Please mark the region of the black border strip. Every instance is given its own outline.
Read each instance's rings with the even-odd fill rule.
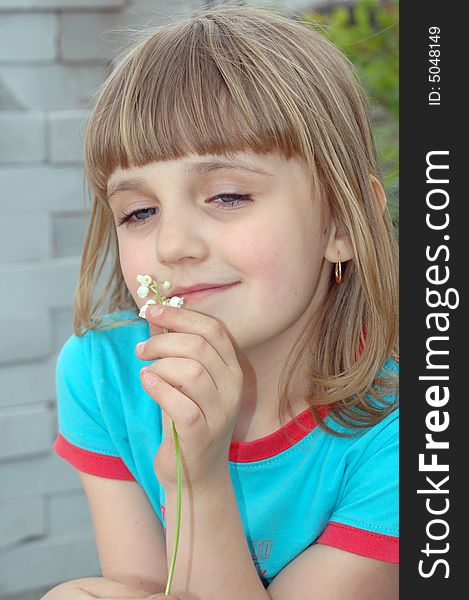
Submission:
[[[468,394],[463,385],[466,349],[467,315],[464,319],[467,278],[464,259],[468,252],[465,241],[469,239],[466,211],[467,191],[462,188],[465,171],[469,170],[466,157],[467,103],[462,91],[467,75],[466,56],[467,24],[463,12],[464,4],[438,2],[431,0],[421,3],[409,1],[400,3],[400,210],[401,328],[401,583],[400,598],[415,598],[420,591],[426,600],[467,596],[463,566],[466,555],[462,542],[466,521],[461,509],[467,502],[466,480],[468,451],[464,442],[469,436],[462,431]]]

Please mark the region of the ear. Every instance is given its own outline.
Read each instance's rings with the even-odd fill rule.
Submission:
[[[327,260],[333,263],[337,262],[340,254],[341,263],[349,260],[353,259],[354,255],[352,247],[348,239],[338,233],[335,223],[333,222],[324,255]],[[387,198],[383,187],[381,183],[374,175],[370,174],[370,181],[375,199],[380,209],[381,213],[383,213],[387,204]]]
[[[373,175],[370,175],[370,180],[375,198],[379,206],[382,214],[386,208],[387,202],[387,198],[383,187],[379,180]]]
[[[328,240],[325,248],[324,257],[329,261],[333,263],[337,263],[339,258],[342,263],[352,259],[354,256],[353,250],[349,240],[339,234],[335,222],[332,222]]]

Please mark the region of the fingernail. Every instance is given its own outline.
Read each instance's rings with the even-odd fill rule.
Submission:
[[[157,378],[154,374],[149,371],[145,371],[143,377],[143,383],[146,387],[150,388],[151,387],[156,383],[157,379]]]
[[[147,311],[148,316],[152,318],[154,318],[158,316],[163,310],[164,306],[162,305],[153,305],[155,306],[151,306]]]
[[[145,342],[141,342],[137,344],[136,349],[137,354],[139,354],[139,355],[143,353],[144,345],[145,347]]]

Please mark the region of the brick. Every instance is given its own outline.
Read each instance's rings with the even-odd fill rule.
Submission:
[[[0,462],[0,480],[2,484],[0,488],[0,500],[4,500],[31,496],[32,494],[37,495],[76,491],[83,489],[77,472],[73,467],[56,455],[51,450],[50,454],[7,462]]]
[[[60,10],[62,11],[82,9],[93,10],[99,10],[107,8],[118,8],[124,6],[128,0],[2,0],[0,7],[0,11],[25,10],[31,11],[38,10]]]
[[[28,214],[17,210],[12,201],[11,208],[12,212],[11,215],[0,215],[0,262],[11,262],[42,259],[48,258],[52,256],[52,246],[51,242],[52,234],[52,229],[49,217],[46,213]]]
[[[25,592],[34,588],[50,587],[49,589],[65,581],[85,577],[100,576],[100,567],[94,537],[89,533],[47,538],[15,546],[0,554],[0,571],[2,575],[2,593],[9,594]]]
[[[47,509],[49,528],[49,535],[54,536],[88,532],[93,533],[93,525],[86,497],[83,491],[72,494],[63,494],[50,496]]]
[[[0,78],[0,110],[4,111],[9,110],[7,111],[23,110],[21,104],[18,99],[14,97],[10,90],[9,91]]]
[[[24,592],[9,594],[1,594],[1,600],[41,600],[45,594],[49,591],[49,586],[43,588],[35,588]]]
[[[89,220],[89,212],[87,216],[71,214],[69,215],[57,215],[52,217],[52,224],[54,256],[74,256],[81,254],[86,237],[86,232]]]
[[[93,94],[106,78],[109,73],[109,67],[105,65],[65,65],[61,64],[9,66],[0,64],[0,79],[7,91],[24,110],[60,110],[89,109],[94,102]]]
[[[52,344],[53,346],[54,352],[58,353],[69,337],[73,332],[73,324],[72,307],[68,307],[54,310],[52,316],[53,326],[52,324],[53,338]]]
[[[56,55],[56,38],[58,34],[58,16],[53,14],[13,14],[4,14],[0,22],[0,56],[2,61],[17,61],[30,60],[34,61],[47,60],[53,60]]]
[[[0,280],[4,289],[0,297],[0,310],[7,311],[12,317],[15,311],[60,307],[71,305],[76,287],[79,269],[79,257],[65,257],[43,261],[16,263],[0,265]],[[22,315],[18,314],[17,319]]]
[[[276,11],[285,13],[289,15],[299,11],[310,10],[315,7],[323,5],[344,4],[344,0],[250,0],[249,4],[256,7],[271,9]]]
[[[90,13],[66,12],[61,15],[60,26],[60,55],[63,60],[69,61],[110,60],[119,50],[118,44],[112,41],[117,23],[118,14],[114,12],[98,12]],[[84,35],[86,35],[86,44],[82,43]]]
[[[22,312],[20,318],[13,320],[10,315],[4,313],[0,315],[0,331],[2,331],[2,335],[0,339],[0,364],[4,365],[13,362],[22,362],[23,364],[28,361],[35,360],[47,357],[51,351],[51,319],[48,311],[35,309],[30,307]]]
[[[0,550],[10,545],[16,544],[28,538],[42,536],[46,534],[46,513],[45,498],[38,496],[33,496],[22,498],[16,498],[0,501]]]
[[[73,162],[81,165],[83,158],[83,146],[86,123],[89,115],[89,111],[50,111],[46,124],[50,146],[47,151],[48,159],[52,162],[58,163],[63,162]]]
[[[169,4],[167,0],[130,0],[128,6],[119,13],[119,26],[125,28],[130,27],[132,30],[141,26],[152,25],[158,25],[181,18],[184,18],[190,15],[194,9],[199,9],[207,5],[204,0],[182,0],[174,1]]]
[[[0,379],[1,383],[0,396],[0,407],[19,406],[26,404],[38,403],[53,402],[56,394],[55,385],[55,371],[58,353],[42,361],[37,361],[29,363],[26,369],[24,363],[13,364],[4,367],[0,367]]]
[[[22,211],[74,212],[86,209],[85,200],[89,203],[85,194],[83,172],[82,168],[68,167],[10,167],[0,169],[0,211],[6,212],[11,209],[12,195],[14,193],[16,203],[21,206]]]
[[[55,436],[56,427],[55,414],[47,407],[26,406],[15,408],[0,409],[0,460],[14,459],[43,454],[50,452],[51,441]]]
[[[37,162],[45,160],[45,125],[43,113],[38,112],[2,111],[0,114],[0,130],[1,134],[0,155],[0,162],[4,163],[31,162],[29,161]]]

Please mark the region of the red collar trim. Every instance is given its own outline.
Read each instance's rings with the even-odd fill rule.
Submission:
[[[229,456],[229,461],[239,463],[253,462],[270,458],[288,449],[297,443],[307,435],[317,426],[309,407],[293,419],[276,431],[261,438],[247,442],[240,442],[232,441],[230,445]],[[330,412],[330,407],[326,406],[318,407],[320,414],[323,418]]]

